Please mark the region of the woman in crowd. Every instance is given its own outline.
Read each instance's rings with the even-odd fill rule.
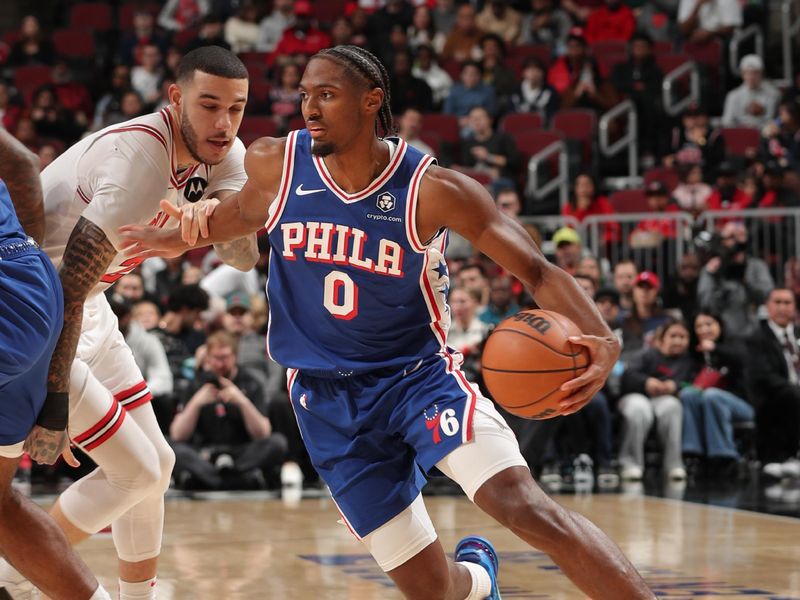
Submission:
[[[721,317],[702,310],[693,320],[693,355],[698,373],[691,386],[685,387],[679,395],[683,404],[683,454],[699,456],[708,460],[708,475],[730,476],[736,467],[739,456],[733,436],[733,424],[737,422],[752,421],[755,415],[753,407],[747,402],[746,363],[744,348],[735,340],[726,338]]]

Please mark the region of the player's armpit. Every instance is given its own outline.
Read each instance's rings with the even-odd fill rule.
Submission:
[[[85,218],[81,217],[76,224],[67,243],[59,270],[59,276],[64,292],[64,326],[52,357],[48,377],[48,391],[53,392],[68,393],[69,375],[80,335],[84,304],[87,296],[109,267],[117,252],[101,228]]]
[[[45,227],[43,201],[43,197],[39,173],[39,158],[29,150],[4,129],[0,128],[0,176],[4,181],[7,187],[19,221],[26,234],[30,236],[39,243],[43,242]]]

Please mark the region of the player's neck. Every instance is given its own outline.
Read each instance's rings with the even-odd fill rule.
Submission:
[[[385,142],[373,136],[365,140],[356,140],[350,147],[342,149],[333,154],[327,156],[323,159],[327,168],[337,185],[347,193],[356,193],[367,188],[386,167],[389,162],[389,149]]]
[[[184,141],[182,133],[180,129],[180,117],[171,104],[167,109],[171,112],[172,117],[170,125],[172,129],[172,138],[174,141],[173,150],[176,169],[179,172],[198,164],[198,161],[193,158]]]

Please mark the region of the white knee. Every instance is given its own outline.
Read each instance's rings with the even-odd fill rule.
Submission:
[[[647,397],[641,394],[635,393],[624,396],[620,401],[620,411],[627,422],[639,424],[649,427],[652,423],[653,419],[653,413],[650,401]]]

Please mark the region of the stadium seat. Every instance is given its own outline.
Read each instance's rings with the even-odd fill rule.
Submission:
[[[509,113],[500,121],[499,129],[504,132],[512,135],[526,131],[540,129],[544,127],[543,119],[540,113],[529,112],[531,113]]]
[[[460,140],[459,136],[460,130],[457,117],[449,114],[437,113],[428,113],[423,116],[423,128],[428,131],[435,133],[440,137],[442,141],[453,146],[457,146]]]
[[[302,115],[298,115],[298,116],[291,118],[288,123],[288,131],[299,130],[305,129],[306,125],[305,126],[305,121]]]
[[[199,30],[200,29],[196,27],[192,27],[183,30],[176,33],[173,39],[174,45],[178,48],[183,50],[190,42],[196,38]]]
[[[675,189],[679,182],[679,177],[676,169],[669,167],[657,167],[647,170],[644,174],[644,181],[645,187],[655,181],[662,183],[671,191]]]
[[[272,137],[276,136],[278,132],[278,128],[275,122],[271,117],[265,116],[245,116],[242,120],[240,130],[241,133],[256,134],[260,137],[264,137],[267,136]]]
[[[57,53],[68,58],[92,59],[95,55],[95,45],[93,35],[88,31],[77,29],[60,29],[54,31],[52,37],[53,44]]]
[[[454,82],[460,81],[460,76],[462,65],[462,63],[456,60],[452,59],[450,60],[445,60],[440,64],[441,68],[445,70]]]
[[[433,132],[421,132],[419,135],[420,139],[426,143],[430,147],[433,152],[435,157],[440,158],[442,155],[442,142],[441,137],[437,134]]]
[[[269,103],[269,96],[271,88],[271,84],[267,81],[252,76],[249,85],[249,89],[247,107],[247,113],[262,114],[267,110]]]
[[[44,65],[19,66],[14,72],[13,82],[15,87],[22,93],[27,96],[26,92],[34,90],[51,81],[51,73],[52,67]]]
[[[120,30],[125,31],[133,29],[133,18],[135,13],[139,10],[145,10],[156,16],[161,9],[161,5],[156,2],[151,2],[143,4],[140,2],[126,2],[120,6],[118,14],[118,26]]]
[[[482,185],[487,186],[492,183],[492,179],[490,175],[482,171],[477,170],[465,167],[455,166],[453,168],[458,171],[472,178]]]
[[[563,141],[563,137],[559,132],[546,130],[529,130],[512,135],[521,157],[519,178],[520,184],[523,188],[528,177],[528,164],[531,157],[552,144],[559,141]],[[551,175],[556,175],[559,171],[558,155],[557,154],[547,161],[547,168]]]
[[[619,190],[614,192],[609,196],[609,200],[615,212],[626,213],[649,212],[649,207],[646,196],[643,190],[639,189],[631,189],[627,190]]]
[[[759,130],[755,128],[743,127],[727,127],[719,130],[724,141],[727,152],[729,156],[740,157],[746,157],[759,149],[761,137]]]
[[[691,61],[692,59],[686,55],[674,53],[656,54],[656,61],[659,67],[665,76],[685,63]]]
[[[615,40],[609,40],[594,43],[590,45],[591,52],[603,77],[607,77],[615,65],[621,62],[625,62],[628,58],[627,43]]]
[[[260,61],[249,59],[243,61],[248,72],[251,81],[257,80],[266,81],[268,78],[268,72],[269,68],[265,60]]]
[[[558,112],[554,115],[551,126],[553,130],[561,132],[567,140],[573,140],[581,143],[582,161],[584,167],[589,167],[593,159],[593,143],[596,136],[597,122],[597,117],[594,111],[587,109],[566,109]]]
[[[547,68],[551,61],[551,48],[546,44],[527,44],[509,48],[508,53],[508,58],[518,60],[522,62],[531,57],[539,59]]]
[[[322,24],[332,24],[337,18],[345,15],[345,8],[349,1],[350,0],[325,0],[316,2],[314,8],[314,16],[317,21]]]
[[[114,25],[111,6],[107,3],[95,2],[83,2],[73,5],[70,10],[69,23],[71,29],[83,29],[93,31],[106,32],[112,29]]]

